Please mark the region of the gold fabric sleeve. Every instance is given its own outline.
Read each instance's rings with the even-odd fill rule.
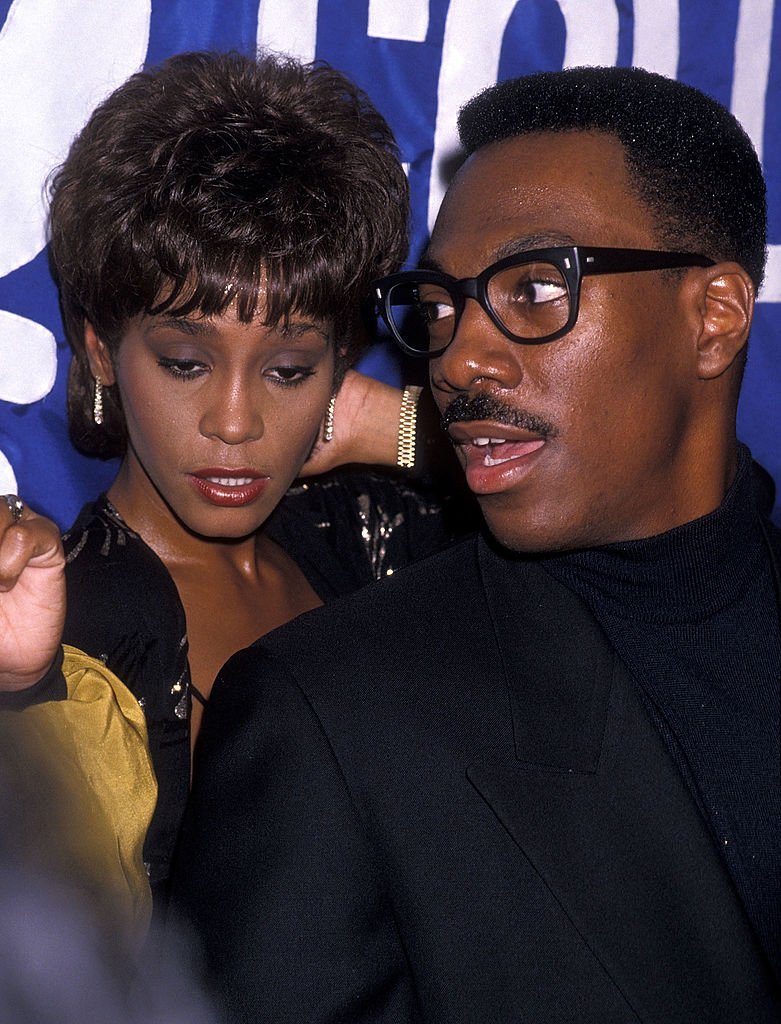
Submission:
[[[129,940],[143,938],[151,913],[151,896],[141,850],[156,802],[157,786],[150,759],[144,715],[134,695],[100,662],[65,644],[63,671],[68,689],[68,700],[45,702],[16,713],[18,726],[14,731],[26,759],[49,792],[39,795],[46,805],[44,819],[52,829],[46,837],[28,837],[24,856],[84,891],[98,913],[106,915],[127,932]],[[33,784],[28,788],[34,801],[40,799]]]

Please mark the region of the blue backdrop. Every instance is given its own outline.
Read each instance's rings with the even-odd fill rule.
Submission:
[[[271,47],[307,59],[324,58],[343,70],[368,91],[395,129],[410,176],[414,208],[413,260],[421,248],[445,187],[441,170],[456,149],[454,129],[457,108],[477,90],[499,79],[530,71],[582,64],[635,64],[670,75],[702,88],[732,109],[748,130],[762,159],[769,184],[770,256],[767,281],[758,306],[739,421],[740,434],[781,485],[781,343],[781,124],[778,119],[781,67],[781,35],[774,0],[416,0],[15,0],[0,0],[0,459],[0,492],[17,491],[36,507],[66,526],[83,502],[109,483],[115,466],[80,457],[69,444],[63,411],[68,354],[45,258],[45,180],[96,103],[134,71],[182,49]],[[369,363],[371,371],[390,378],[396,373],[394,361],[381,351]]]

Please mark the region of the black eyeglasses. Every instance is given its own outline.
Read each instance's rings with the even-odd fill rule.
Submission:
[[[698,254],[650,250],[569,246],[525,251],[502,259],[483,270],[477,277],[458,280],[444,273],[423,269],[402,272],[377,280],[373,286],[379,311],[400,347],[411,355],[429,357],[439,356],[453,340],[467,297],[476,300],[499,330],[509,339],[523,344],[539,344],[560,338],[574,327],[578,316],[581,281],[584,276],[714,265],[713,260]]]

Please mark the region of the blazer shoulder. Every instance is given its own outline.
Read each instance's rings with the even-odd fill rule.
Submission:
[[[363,652],[373,650],[378,644],[395,635],[409,639],[423,626],[436,628],[438,622],[444,623],[443,617],[436,614],[436,609],[448,603],[448,610],[474,601],[481,588],[475,538],[469,538],[445,550],[399,570],[392,575],[365,586],[358,591],[305,614],[264,637],[249,649],[261,646],[282,658],[298,660],[306,647],[319,652],[319,656],[333,654],[336,659],[346,657],[353,648]],[[447,595],[454,595],[454,601],[447,601]]]
[[[763,526],[773,555],[780,570],[781,568],[781,526],[777,525],[772,521],[767,519],[763,519]]]
[[[291,685],[300,690],[312,704],[354,709],[374,699],[390,698],[389,690],[403,690],[414,664],[421,664],[431,651],[453,647],[452,638],[463,633],[453,615],[469,620],[482,600],[475,540],[470,539],[365,587],[358,592],[307,613],[267,635],[226,662],[213,688],[211,704],[243,704],[246,712],[255,716],[269,715],[269,702],[285,701],[284,691]],[[456,599],[446,604],[444,596],[454,594]]]

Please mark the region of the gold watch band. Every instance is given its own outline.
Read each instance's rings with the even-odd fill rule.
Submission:
[[[416,436],[417,406],[423,387],[407,385],[403,389],[401,406],[399,416],[397,452],[397,465],[401,468],[411,468],[415,466],[416,452]]]

